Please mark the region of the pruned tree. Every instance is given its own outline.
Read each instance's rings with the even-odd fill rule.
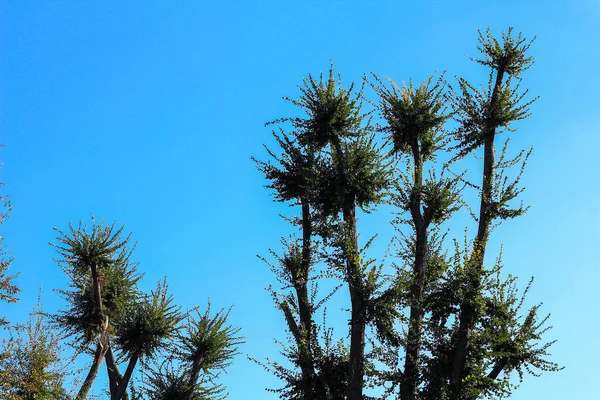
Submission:
[[[507,140],[500,157],[496,161],[496,136],[505,131],[515,131],[511,124],[529,116],[529,107],[535,99],[526,101],[527,90],[520,92],[520,75],[533,64],[533,57],[526,54],[532,44],[519,33],[515,38],[510,29],[502,35],[501,42],[494,38],[489,30],[484,34],[479,33],[479,49],[484,58],[473,60],[489,69],[489,79],[487,87],[481,90],[477,89],[462,78],[458,79],[460,91],[455,98],[457,117],[460,126],[456,134],[457,142],[455,158],[460,158],[483,146],[483,166],[482,183],[478,188],[480,192],[480,200],[477,235],[473,241],[473,249],[465,266],[466,274],[461,286],[465,294],[460,305],[459,321],[452,365],[451,382],[451,398],[456,399],[464,397],[463,382],[467,376],[467,369],[472,333],[478,320],[484,312],[479,301],[484,273],[484,260],[487,245],[492,226],[496,221],[514,218],[523,214],[527,209],[521,204],[515,208],[511,203],[523,190],[519,185],[522,172],[530,152],[520,151],[517,156],[511,159],[506,158]],[[521,169],[516,179],[510,182],[503,170],[521,163]]]
[[[117,322],[117,329],[114,339],[114,343],[119,352],[129,362],[122,377],[112,355],[106,359],[110,378],[112,370],[111,387],[111,398],[120,399],[124,397],[134,370],[139,360],[146,361],[154,358],[159,350],[167,347],[172,339],[177,337],[178,325],[182,318],[180,311],[173,303],[173,297],[169,294],[166,279],[158,283],[156,289],[149,295],[142,296]]]
[[[527,207],[512,204],[522,191],[521,178],[530,152],[521,151],[514,157],[508,157],[508,140],[497,155],[495,137],[504,131],[515,131],[511,123],[527,118],[532,101],[520,89],[520,76],[534,61],[526,53],[532,43],[509,30],[497,41],[488,30],[479,40],[483,58],[474,60],[490,70],[489,84],[480,89],[459,77],[457,92],[442,78],[400,86],[373,75],[369,85],[378,97],[371,112],[363,112],[366,97],[363,90],[343,89],[330,68],[328,79],[305,78],[299,99],[288,99],[304,113],[302,117],[278,119],[275,123],[291,125],[291,133],[274,132],[281,153],[267,149],[274,162],[258,162],[258,167],[270,181],[276,200],[300,206],[301,215],[288,219],[301,229],[302,240],[285,240],[283,256],[272,253],[277,262],[270,264],[285,293],[272,290],[276,305],[283,313],[291,339],[284,351],[292,369],[273,361],[273,372],[287,384],[279,393],[287,399],[327,398],[366,399],[365,386],[384,388],[381,398],[393,396],[405,400],[430,399],[470,399],[508,396],[515,387],[510,373],[555,371],[561,366],[548,360],[550,343],[543,342],[549,316],[540,316],[538,305],[525,310],[524,303],[530,286],[519,292],[515,276],[501,274],[501,258],[486,269],[486,249],[490,233],[497,223],[523,214]],[[338,277],[350,294],[349,340],[346,375],[324,382],[318,364],[321,344],[316,333],[324,327],[315,321],[315,303],[308,299],[306,282],[319,280],[323,275]],[[385,273],[381,264],[368,258],[358,243],[357,210],[371,211],[383,201],[394,205],[397,211],[393,223],[399,233],[399,265],[395,274]],[[463,245],[448,246],[448,233],[440,228],[463,205],[478,223],[475,239],[466,238]],[[483,173],[481,185],[469,180],[466,173],[454,172],[462,159],[483,148]],[[477,214],[461,197],[465,188],[476,188],[480,200]],[[345,385],[345,394],[321,397],[318,387]],[[314,273],[316,264],[322,264],[325,274]],[[376,112],[382,119],[378,125],[370,121]],[[515,175],[509,171],[513,166],[520,166]],[[367,327],[372,327],[373,335],[367,335]],[[437,155],[447,159],[442,164]]]
[[[299,398],[325,399],[326,385],[322,379],[317,379],[318,371],[315,358],[320,351],[314,323],[314,314],[317,308],[315,301],[316,292],[310,293],[310,283],[314,276],[313,268],[317,259],[316,245],[314,238],[316,227],[314,203],[314,189],[318,159],[314,147],[309,143],[301,143],[297,135],[288,135],[282,130],[272,133],[283,154],[279,156],[266,149],[278,165],[255,160],[259,169],[271,182],[270,188],[274,190],[276,200],[282,202],[290,202],[300,207],[300,216],[291,221],[301,229],[301,239],[292,238],[291,241],[283,241],[283,256],[274,255],[277,260],[276,265],[269,264],[283,288],[292,288],[292,293],[282,294],[270,288],[275,302],[284,315],[289,331],[293,336],[295,347],[289,354],[292,362],[297,364],[301,371],[301,375],[298,379],[290,377],[289,387],[302,393]]]
[[[440,224],[447,220],[459,207],[460,203],[459,191],[460,177],[447,178],[437,175],[435,169],[430,169],[428,175],[425,175],[426,163],[435,163],[437,153],[446,149],[449,141],[444,125],[450,116],[447,96],[444,90],[446,85],[442,76],[436,81],[431,77],[415,88],[412,84],[399,86],[389,78],[387,86],[378,76],[373,75],[375,83],[371,84],[379,98],[377,108],[386,124],[381,127],[392,145],[391,155],[399,157],[403,161],[397,171],[396,186],[392,202],[400,209],[399,218],[395,223],[401,227],[408,223],[413,233],[404,237],[404,247],[408,250],[405,259],[412,267],[408,275],[409,294],[407,304],[410,308],[407,337],[405,345],[403,377],[400,387],[400,398],[404,400],[414,400],[420,383],[419,367],[425,310],[423,305],[427,282],[437,270],[429,271],[429,261],[431,236],[438,233]],[[406,212],[411,216],[407,219],[401,216]]]
[[[80,223],[77,228],[70,224],[68,233],[59,232],[58,243],[54,245],[61,258],[57,260],[70,280],[71,290],[59,290],[68,305],[67,309],[61,311],[52,318],[67,337],[72,338],[72,343],[78,352],[91,352],[93,359],[88,373],[77,395],[77,399],[86,399],[105,357],[109,366],[109,374],[111,389],[115,390],[122,377],[114,367],[114,352],[111,346],[115,332],[118,331],[117,322],[124,316],[131,305],[137,301],[140,296],[137,283],[141,277],[137,272],[136,265],[131,263],[129,259],[131,254],[130,237],[122,237],[123,228],[115,229],[114,225],[96,224],[93,219],[90,231]]]
[[[140,364],[148,375],[149,365],[169,361],[175,353],[184,371],[182,376],[188,389],[183,398],[192,399],[195,392],[201,393],[205,396],[224,393],[222,388],[203,389],[195,385],[200,378],[200,370],[224,369],[235,354],[235,346],[241,342],[236,329],[225,325],[228,313],[219,312],[211,319],[208,314],[200,314],[197,309],[184,315],[174,303],[173,296],[169,293],[166,278],[159,282],[154,290],[147,294],[140,291],[138,283],[142,276],[137,270],[137,264],[130,260],[133,249],[129,236],[123,234],[124,229],[92,220],[92,227],[70,225],[68,233],[59,232],[58,243],[54,245],[60,256],[58,261],[70,280],[70,289],[58,291],[66,301],[67,307],[51,317],[54,322],[71,341],[78,354],[84,353],[91,354],[93,358],[89,371],[77,395],[77,399],[86,399],[103,361],[106,362],[111,400],[129,399],[134,371]],[[165,384],[167,388],[178,384],[179,380],[168,383],[173,371],[158,369],[149,377],[150,387],[154,384],[159,385],[156,390],[146,394],[161,397],[160,385]],[[140,393],[139,389],[131,394]]]
[[[373,263],[364,255],[368,245],[360,249],[358,242],[357,209],[368,212],[383,200],[389,185],[390,164],[375,141],[375,128],[371,126],[369,116],[361,111],[363,88],[354,92],[353,84],[345,90],[331,68],[328,77],[316,80],[310,75],[304,82],[299,99],[287,99],[302,110],[304,118],[283,118],[275,122],[290,123],[293,128],[293,139],[286,135],[277,140],[285,155],[281,157],[269,152],[282,168],[259,162],[259,167],[271,181],[277,199],[303,205],[303,196],[313,209],[315,228],[305,223],[301,226],[304,244],[308,242],[307,235],[316,233],[328,254],[321,258],[328,267],[327,274],[337,274],[348,289],[351,303],[349,352],[347,356],[347,375],[341,378],[346,387],[344,396],[351,398],[362,398],[366,359],[365,351],[367,326],[376,320],[375,314],[387,308],[382,304],[392,298],[393,291],[384,292],[380,266]],[[293,242],[279,259],[279,269],[273,268],[284,285],[297,286],[295,255],[305,254],[308,250],[293,251],[298,248]],[[275,300],[283,312],[297,349],[311,342],[296,339],[301,331],[296,325],[288,306],[302,297],[296,289],[296,295]],[[301,176],[305,183],[300,196],[289,196],[287,188],[298,183],[297,176]],[[316,373],[319,377],[313,387],[338,387],[341,382],[325,381],[323,374]],[[312,382],[308,371],[315,368],[314,364],[302,370],[303,380]],[[298,398],[314,398],[308,386]],[[317,341],[313,341],[313,352],[321,347]],[[292,374],[287,374],[287,381],[293,380]],[[305,154],[304,158],[294,157],[295,154]],[[306,171],[301,174],[289,172]],[[311,162],[300,163],[303,159]]]

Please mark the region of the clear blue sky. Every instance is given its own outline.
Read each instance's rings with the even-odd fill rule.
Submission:
[[[477,30],[490,26],[495,34],[511,25],[537,40],[531,50],[538,62],[524,77],[524,85],[541,98],[513,136],[512,149],[536,146],[524,179],[527,189],[522,198],[532,207],[527,215],[496,230],[491,245],[495,250],[503,242],[507,272],[536,279],[530,300],[544,302],[544,310],[552,313],[550,339],[559,339],[553,349],[554,359],[567,367],[563,372],[527,378],[513,399],[590,399],[597,395],[600,258],[600,190],[598,169],[600,90],[599,68],[600,1],[498,1],[476,2],[436,1],[276,1],[270,2],[32,1],[1,1],[0,129],[3,193],[9,193],[15,210],[0,230],[15,258],[12,270],[20,272],[21,301],[17,305],[0,307],[12,322],[23,321],[35,303],[38,287],[43,285],[43,303],[49,312],[63,304],[51,289],[65,287],[66,279],[53,261],[53,227],[66,228],[69,221],[88,220],[90,213],[125,225],[139,243],[134,257],[146,273],[143,288],[151,288],[165,274],[180,305],[205,304],[209,296],[215,308],[235,305],[230,322],[242,328],[248,342],[240,350],[256,358],[279,357],[273,338],[284,339],[283,322],[263,288],[275,282],[269,270],[254,255],[278,247],[278,238],[291,230],[276,214],[289,210],[272,202],[262,177],[254,168],[250,156],[265,157],[262,144],[271,140],[264,122],[294,111],[280,97],[298,95],[296,87],[305,75],[327,70],[331,58],[347,82],[359,79],[365,71],[389,75],[397,81],[424,78],[436,69],[485,83],[484,72],[464,55],[475,55]],[[277,398],[263,389],[279,382],[241,355],[224,378],[233,400]],[[364,219],[368,229],[381,232],[381,250],[391,235],[386,212]],[[454,225],[459,238],[464,225]]]

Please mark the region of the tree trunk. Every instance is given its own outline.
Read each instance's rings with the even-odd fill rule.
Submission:
[[[351,295],[352,304],[351,327],[351,338],[347,395],[347,400],[363,400],[364,373],[365,330],[366,326],[366,319],[365,304],[360,295]]]
[[[298,307],[300,322],[299,332],[301,336],[299,341],[297,342],[300,353],[300,365],[305,385],[305,400],[313,400],[321,397],[316,394],[316,377],[313,356],[312,341],[312,312],[313,312],[308,293],[308,284],[309,274],[312,262],[312,222],[309,203],[307,198],[301,199],[302,215],[302,259],[300,271],[297,271],[294,284],[298,301]]]
[[[135,352],[137,353],[133,353],[130,359],[125,373],[120,380],[117,389],[115,399],[118,400],[125,400],[127,396],[127,392],[126,390],[131,377],[136,365],[139,358],[139,353]],[[111,394],[111,400],[112,398],[112,392]]]
[[[85,400],[87,397],[96,377],[107,349],[103,344],[98,342],[96,352],[95,350],[93,361],[89,371],[76,397],[76,400]]]
[[[190,380],[188,384],[189,388],[183,399],[184,400],[191,400],[195,390],[198,381],[201,368],[203,363],[203,359],[198,352],[194,357],[190,378]]]
[[[421,190],[423,183],[423,172],[424,162],[420,153],[418,140],[416,138],[411,147],[413,153],[414,173],[413,187],[409,206],[416,235],[415,254],[415,260],[413,266],[413,274],[411,288],[411,306],[405,358],[404,373],[400,388],[400,399],[405,400],[414,400],[417,392],[419,373],[419,364],[423,317],[423,310],[422,306],[427,260],[428,233],[427,228],[429,221],[424,218],[421,209]]]
[[[413,274],[413,282],[411,286],[411,305],[409,325],[405,357],[404,376],[401,384],[400,397],[403,400],[414,400],[416,395],[419,379],[419,363],[422,332],[423,316],[423,307],[422,307],[425,278],[427,241],[427,233],[425,229],[417,229],[417,238],[415,260]]]
[[[112,346],[109,346],[105,356],[106,365],[109,378],[109,385],[111,400],[119,400],[121,399],[128,400],[129,397],[126,391],[119,398],[119,389],[122,382],[123,377],[120,372],[116,363],[112,349]]]
[[[92,288],[94,296],[94,311],[99,322],[104,324],[102,334],[98,341],[97,348],[95,352],[92,364],[88,373],[76,398],[76,400],[83,400],[87,397],[88,393],[91,388],[96,377],[104,357],[109,348],[108,343],[108,317],[104,318],[101,291],[101,286],[99,277],[98,268],[96,265],[92,264],[90,267],[92,278]]]
[[[484,141],[484,168],[482,180],[482,189],[477,237],[474,243],[474,247],[467,268],[469,282],[467,284],[468,291],[466,296],[466,300],[460,307],[458,337],[451,373],[451,399],[455,400],[459,399],[466,360],[470,342],[471,332],[475,323],[475,308],[473,303],[480,289],[481,281],[481,272],[483,268],[485,252],[492,218],[491,210],[495,167],[494,140],[497,126],[493,124],[485,134]],[[502,84],[504,71],[498,69],[488,111],[488,118],[492,117],[498,106],[498,94]]]
[[[363,283],[362,275],[360,269],[357,232],[356,224],[355,203],[353,196],[348,196],[345,200],[343,211],[344,226],[345,232],[345,244],[346,272],[350,295],[352,309],[351,313],[350,330],[351,335],[350,344],[349,366],[347,396],[347,400],[363,400],[364,373],[364,361],[367,299],[364,298]]]
[[[90,267],[92,279],[92,288],[94,296],[94,312],[100,323],[104,322],[103,308],[101,290],[101,286],[98,268],[98,266],[92,264]]]

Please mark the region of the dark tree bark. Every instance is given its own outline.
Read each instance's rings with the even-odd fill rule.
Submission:
[[[102,344],[103,343],[98,343],[94,356],[92,364],[88,373],[76,397],[76,400],[85,400],[87,397],[96,377],[102,363],[103,358],[107,350]]]
[[[202,364],[205,362],[200,352],[197,352],[194,357],[191,372],[190,379],[188,385],[188,390],[183,399],[184,400],[191,400],[195,389],[198,382],[200,372],[202,368]]]
[[[416,235],[415,252],[415,258],[413,266],[413,281],[410,288],[411,298],[410,316],[405,355],[405,361],[403,378],[400,389],[400,399],[405,400],[415,400],[419,379],[419,362],[423,323],[423,309],[422,305],[427,264],[428,231],[431,215],[422,213],[421,188],[423,184],[423,171],[424,163],[417,138],[411,146],[413,155],[414,179],[409,207]]]
[[[458,338],[451,373],[451,398],[456,400],[459,398],[466,360],[469,348],[470,339],[476,316],[473,301],[480,289],[481,277],[489,231],[493,216],[491,212],[495,166],[494,142],[496,131],[498,127],[494,117],[499,108],[498,99],[498,94],[503,82],[504,70],[500,68],[497,72],[492,94],[487,112],[490,124],[484,138],[484,168],[482,180],[482,189],[477,237],[474,243],[474,247],[468,267],[468,285],[467,300],[460,307]]]
[[[119,391],[123,381],[123,377],[120,372],[116,363],[112,349],[112,346],[109,346],[105,356],[106,365],[109,378],[109,385],[111,400],[122,400],[120,399],[128,400],[129,397],[127,392],[124,388],[122,393]]]
[[[108,345],[108,317],[104,316],[103,310],[100,279],[99,277],[98,266],[92,264],[90,267],[92,278],[92,287],[94,294],[94,312],[99,322],[103,324],[102,328],[102,332],[98,340],[97,346],[90,369],[76,397],[77,400],[82,400],[86,398],[93,384],[109,346]]]
[[[487,376],[488,378],[493,379],[495,380],[499,375],[505,367],[507,363],[505,359],[502,359],[497,362],[496,363],[493,368]]]
[[[111,400],[127,400],[129,397],[127,392],[127,388],[133,372],[139,359],[139,353],[133,353],[129,360],[125,374],[121,375],[115,362],[114,361],[114,357],[111,349],[109,349],[110,357],[106,357],[108,364],[108,359],[111,358],[111,368],[115,372],[111,372],[113,376],[111,380],[109,372],[110,388]]]
[[[360,270],[356,224],[356,210],[355,202],[353,197],[348,196],[344,205],[343,214],[346,242],[345,247],[346,269],[352,309],[351,314],[350,329],[351,335],[350,344],[349,367],[347,397],[348,400],[362,400],[364,381],[364,363],[366,319],[367,300],[363,288],[362,275]]]
[[[296,273],[294,285],[298,302],[299,317],[300,321],[299,336],[297,342],[300,353],[300,365],[305,385],[305,399],[320,399],[324,394],[316,393],[316,376],[313,355],[313,340],[312,336],[313,324],[312,318],[313,312],[308,293],[308,284],[309,274],[312,262],[312,232],[313,228],[309,200],[305,197],[300,200],[302,212],[302,256],[300,270]]]
[[[343,248],[346,265],[346,280],[348,285],[351,303],[350,338],[350,347],[347,394],[347,400],[363,400],[365,351],[365,336],[367,320],[366,316],[368,301],[364,288],[363,277],[360,268],[358,240],[356,210],[356,201],[355,194],[350,192],[347,187],[347,168],[346,157],[340,139],[334,136],[332,140],[332,144],[335,151],[334,160],[338,174],[338,191],[343,196],[342,215],[344,223],[344,241]]]

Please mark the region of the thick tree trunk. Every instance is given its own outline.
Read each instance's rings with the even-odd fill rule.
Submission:
[[[420,228],[417,232],[416,252],[413,275],[413,282],[411,286],[411,307],[405,359],[404,374],[399,397],[403,400],[414,400],[416,395],[419,379],[419,363],[423,322],[423,307],[422,307],[425,278],[427,241],[427,231]]]
[[[302,257],[300,270],[296,274],[294,284],[298,301],[298,307],[300,322],[299,332],[300,334],[300,339],[297,343],[300,351],[300,365],[305,385],[305,400],[312,400],[321,398],[324,394],[316,394],[316,375],[313,357],[312,318],[313,311],[310,302],[308,291],[308,284],[309,274],[312,262],[312,221],[309,202],[306,198],[301,199],[302,217]]]
[[[356,210],[354,198],[348,195],[344,203],[343,214],[346,244],[345,245],[346,271],[350,295],[352,309],[351,313],[350,330],[351,335],[350,344],[349,366],[347,396],[347,400],[363,400],[364,374],[364,362],[367,300],[364,293],[363,286],[363,279],[360,268],[356,222]]]
[[[92,364],[88,373],[76,397],[76,400],[85,400],[87,397],[96,377],[102,363],[102,361],[107,350],[107,348],[100,343],[98,343],[94,356]]]
[[[92,288],[94,296],[94,313],[95,313],[99,323],[103,323],[103,331],[98,341],[92,364],[79,392],[76,397],[76,400],[82,400],[86,399],[96,377],[103,360],[108,349],[108,318],[104,316],[103,309],[101,291],[101,286],[99,277],[98,268],[96,265],[90,265],[90,269],[92,277]]]
[[[495,167],[494,140],[497,126],[493,124],[485,134],[484,141],[484,168],[482,180],[482,187],[478,231],[470,261],[467,266],[468,276],[469,281],[467,286],[469,290],[466,296],[466,300],[460,307],[458,337],[451,373],[451,399],[455,400],[459,399],[466,361],[469,348],[471,334],[476,318],[474,303],[475,298],[479,292],[481,283],[481,273],[483,268],[485,252],[492,218],[491,212]],[[501,88],[504,74],[504,70],[498,70],[488,110],[488,118],[491,118],[499,107],[498,100],[498,94]]]
[[[347,393],[347,400],[363,400],[364,375],[364,361],[365,341],[366,315],[364,302],[360,295],[351,295],[352,303],[351,326],[351,337],[348,382]]]
[[[200,354],[197,353],[194,358],[189,382],[188,384],[189,388],[183,399],[184,400],[191,400],[198,382],[200,372],[202,368],[202,365],[204,361]]]
[[[116,363],[112,349],[112,346],[109,346],[105,356],[106,365],[109,378],[109,385],[111,400],[128,400],[129,396],[126,390],[122,393],[119,391],[122,384],[123,377],[120,372]]]
[[[127,394],[126,390],[129,382],[138,360],[139,360],[139,353],[133,353],[130,359],[125,373],[120,380],[115,395],[115,400],[126,400]],[[111,400],[112,398],[112,391],[111,393]]]
[[[400,388],[400,399],[405,400],[414,400],[417,392],[419,377],[419,364],[423,317],[423,309],[422,305],[426,271],[428,238],[427,226],[430,222],[423,217],[421,209],[421,188],[423,184],[423,169],[424,163],[419,148],[419,144],[416,139],[412,146],[414,169],[414,178],[411,198],[409,206],[416,235],[415,252],[411,289],[411,305],[403,378]]]

